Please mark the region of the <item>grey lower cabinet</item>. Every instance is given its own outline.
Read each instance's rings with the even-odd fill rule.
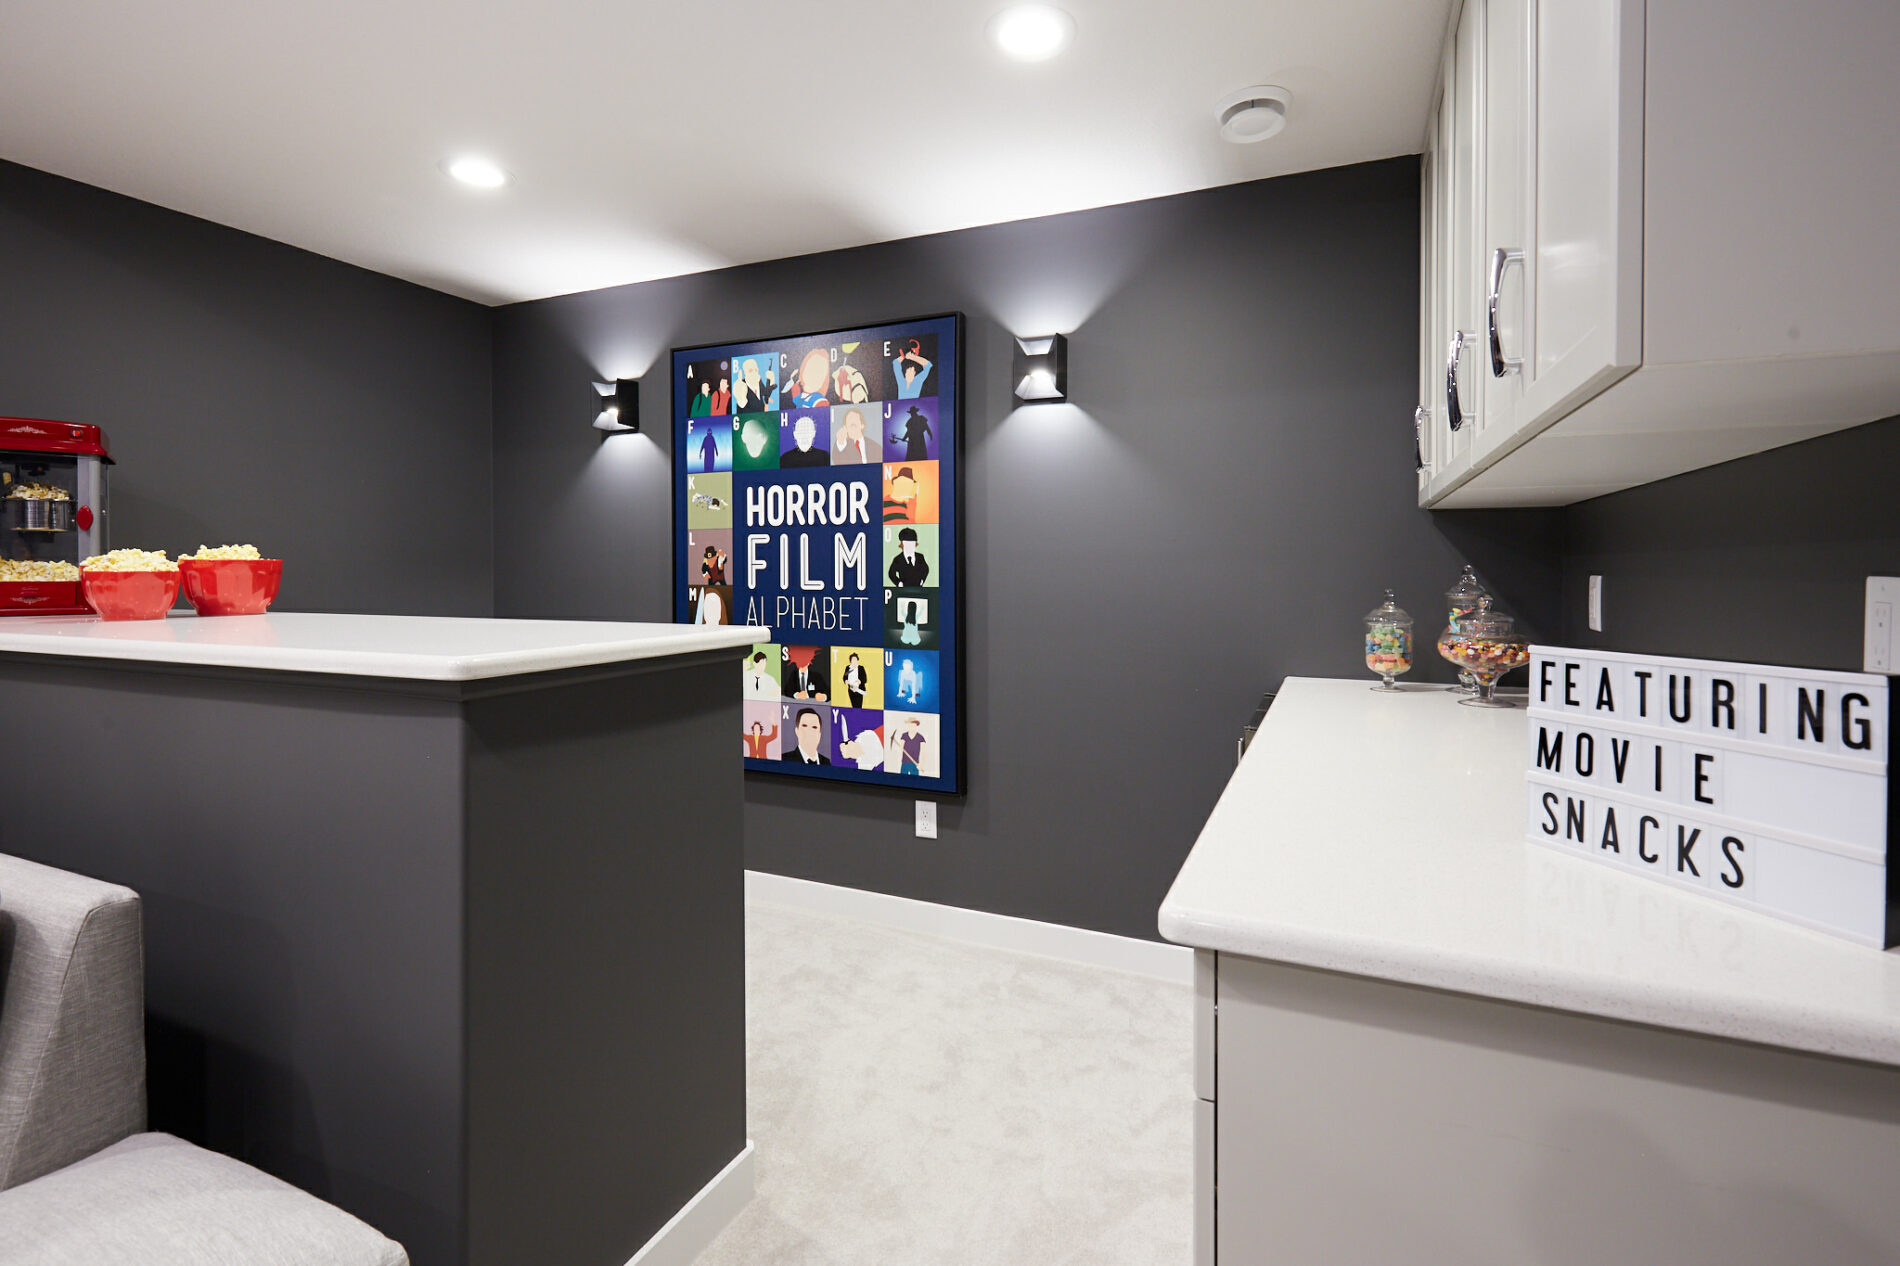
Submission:
[[[1889,1266],[1900,1261],[1900,1070],[1332,972],[1197,950],[1197,1266],[1306,1266],[1599,1266],[1615,1263]]]

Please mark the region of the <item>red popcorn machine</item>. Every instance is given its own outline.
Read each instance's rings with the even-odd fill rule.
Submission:
[[[84,558],[106,552],[107,467],[112,463],[102,431],[96,426],[48,420],[0,417],[0,615],[90,614],[81,596],[77,564]]]

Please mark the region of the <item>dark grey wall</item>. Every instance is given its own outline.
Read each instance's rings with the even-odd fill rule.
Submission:
[[[1364,675],[1359,618],[1389,584],[1435,638],[1442,592],[1469,558],[1545,636],[1559,628],[1560,512],[1430,515],[1416,510],[1410,417],[1416,393],[1417,163],[1402,159],[500,308],[495,324],[496,614],[670,620],[669,348],[957,310],[966,312],[966,598],[969,795],[942,808],[938,841],[914,840],[907,796],[747,776],[747,864],[758,869],[1151,938],[1156,909],[1232,768],[1235,734],[1261,695],[1288,674]],[[1010,409],[1011,334],[1069,333],[1073,405]],[[601,439],[588,428],[592,378],[644,374],[642,436]],[[1444,665],[1426,652],[1416,677],[1444,680]]]
[[[669,347],[957,309],[969,314],[966,425],[970,795],[945,808],[939,842],[914,841],[905,796],[751,776],[746,784],[749,864],[763,869],[1140,935],[1226,776],[1234,728],[1283,674],[1359,674],[1356,616],[1390,583],[1430,637],[1441,591],[1468,558],[1536,633],[1588,646],[1845,668],[1858,667],[1863,576],[1900,572],[1890,481],[1900,467],[1899,418],[1555,511],[1418,513],[1408,467],[1417,281],[1415,162],[1398,160],[501,308],[491,315],[473,304],[12,164],[0,174],[0,411],[103,423],[114,442],[115,541],[171,549],[243,538],[288,557],[285,608],[668,620],[671,608],[667,375],[645,382],[648,436],[600,440],[587,426],[592,379],[664,370]],[[1011,411],[1006,378],[1011,333],[1070,332],[1075,406]],[[1584,628],[1585,577],[1606,576],[1607,633]],[[1416,679],[1444,679],[1444,666],[1424,651]]]
[[[1859,671],[1862,665],[1866,576],[1900,574],[1900,416],[1585,502],[1569,508],[1564,573],[1565,636],[1578,646]],[[1587,628],[1587,579],[1592,573],[1604,576],[1604,633]]]
[[[477,305],[287,246],[16,165],[0,162],[0,413],[101,424],[118,462],[111,475],[112,544],[178,550],[244,540],[288,560],[279,605],[285,609],[486,615],[492,606],[489,311]]]

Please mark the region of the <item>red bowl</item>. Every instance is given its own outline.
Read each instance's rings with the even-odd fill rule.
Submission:
[[[264,613],[277,596],[281,582],[283,563],[282,559],[260,559],[201,560],[187,558],[179,560],[183,591],[200,616],[251,615]]]
[[[83,598],[104,621],[162,619],[174,604],[179,591],[180,575],[174,571],[113,571],[85,569],[81,572],[80,588]]]

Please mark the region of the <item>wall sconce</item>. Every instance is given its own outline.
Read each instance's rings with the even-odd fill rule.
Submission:
[[[639,431],[638,394],[638,380],[622,380],[609,383],[596,382],[594,386],[599,397],[593,427],[609,434],[635,432]]]
[[[1054,335],[1017,339],[1017,351],[1013,359],[1014,395],[1024,403],[1049,403],[1066,401],[1068,396],[1066,376],[1066,339],[1064,335]]]

